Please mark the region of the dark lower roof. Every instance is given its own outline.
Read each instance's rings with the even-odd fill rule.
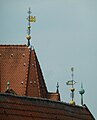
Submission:
[[[61,120],[94,120],[90,113],[85,106],[81,107],[83,106],[71,105],[63,102],[50,100],[42,98],[35,98],[24,96],[16,96],[8,94],[4,94],[0,93],[0,120],[1,120],[1,117],[4,120],[11,119],[18,120],[16,119],[23,120],[32,120],[32,118],[35,118],[35,120],[56,120],[54,119]]]

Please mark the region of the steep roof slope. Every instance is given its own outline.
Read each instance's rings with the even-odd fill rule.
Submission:
[[[25,45],[1,45],[0,48],[0,80],[1,84],[0,88],[1,92],[5,92],[7,86],[7,82],[10,81],[10,85],[11,89],[12,89],[19,95],[26,95],[36,97],[46,97],[47,90],[42,73],[40,67],[35,51],[30,48],[29,48]]]
[[[27,90],[27,94],[30,96],[37,97],[45,97],[46,99],[47,95],[47,92],[48,94],[47,90],[43,75],[41,69],[36,55],[35,50],[31,50],[30,55],[29,63],[28,70],[28,83],[27,88],[28,86]]]
[[[60,100],[60,96],[59,93],[49,93],[47,90],[43,75],[37,58],[36,54],[34,49],[32,49],[25,45],[0,45],[0,84],[0,92],[3,92],[4,94],[5,90],[7,93],[13,90],[15,94],[22,96],[27,95],[25,96],[39,97],[51,99],[58,100]],[[7,82],[10,81],[10,86],[11,90],[7,91],[6,90],[7,88]]]

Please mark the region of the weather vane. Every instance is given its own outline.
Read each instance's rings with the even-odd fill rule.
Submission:
[[[30,23],[32,22],[36,22],[36,17],[35,16],[31,16],[31,12],[32,13],[29,7],[28,15],[29,15],[27,19],[28,21],[27,36],[26,37],[28,41],[28,48],[30,45],[30,41],[31,37],[30,32],[31,34],[31,27]]]
[[[73,105],[75,104],[74,97],[74,92],[75,90],[74,85],[76,82],[74,80],[74,72],[73,74],[74,70],[74,67],[71,68],[72,75],[71,73],[72,79],[72,80],[66,82],[67,85],[71,85],[72,86],[70,90],[71,90],[71,94],[72,100],[71,99],[70,104],[74,104]]]

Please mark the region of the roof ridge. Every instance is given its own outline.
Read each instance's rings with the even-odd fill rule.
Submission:
[[[15,44],[10,45],[12,44],[7,45],[9,44],[0,44],[1,47],[5,47],[3,46],[8,47],[12,46],[15,47],[13,46],[19,47],[23,47],[23,46],[27,47],[27,45],[26,44],[18,45],[20,44],[13,45]]]
[[[93,119],[94,120],[95,120],[95,119],[91,112],[88,108],[86,104],[83,105],[89,113]]]
[[[38,86],[39,96],[41,96],[40,88],[39,83],[39,79],[37,67],[36,58],[36,54],[34,48],[33,51],[34,55],[33,53],[35,67],[36,79]]]
[[[27,67],[26,74],[26,84],[25,91],[25,95],[27,95],[28,88],[28,84],[29,74],[30,63],[31,53],[31,48],[28,48],[29,52],[28,59]]]
[[[34,62],[35,66],[35,69],[38,83],[38,86],[39,96],[44,97],[44,98],[47,97],[48,90],[47,89],[44,78],[41,67],[40,68],[40,64],[37,57],[35,50],[33,50],[34,57],[33,55],[34,59],[35,63]]]
[[[70,104],[62,101],[57,101],[45,98],[37,97],[23,96],[16,95],[3,93],[0,93],[1,96],[5,96],[6,97],[7,96],[16,98],[27,99],[31,100],[29,99],[33,100],[31,99],[35,100],[46,101],[50,102],[54,103],[52,102],[62,104],[69,106],[73,107],[72,108],[76,107],[82,109],[86,109],[86,107],[85,106],[73,105]]]

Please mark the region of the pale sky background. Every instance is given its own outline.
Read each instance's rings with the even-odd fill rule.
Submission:
[[[31,43],[34,47],[36,51],[39,60],[47,86],[49,91],[56,91],[56,83],[59,82],[60,88],[59,87],[62,101],[69,103],[70,99],[70,93],[69,88],[71,87],[66,85],[66,81],[71,80],[71,72],[70,70],[72,66],[75,68],[74,74],[74,80],[78,82],[75,86],[76,89],[75,94],[75,98],[76,104],[80,105],[80,96],[78,92],[79,91],[81,82],[83,82],[85,91],[84,98],[84,102],[88,107],[96,119],[97,117],[97,62],[97,0],[0,0],[0,44],[26,44],[27,42],[26,38],[27,23],[26,19],[28,15],[27,12],[29,7],[31,8],[32,14],[37,17],[37,22],[32,24],[32,29],[31,33],[32,37]]]

